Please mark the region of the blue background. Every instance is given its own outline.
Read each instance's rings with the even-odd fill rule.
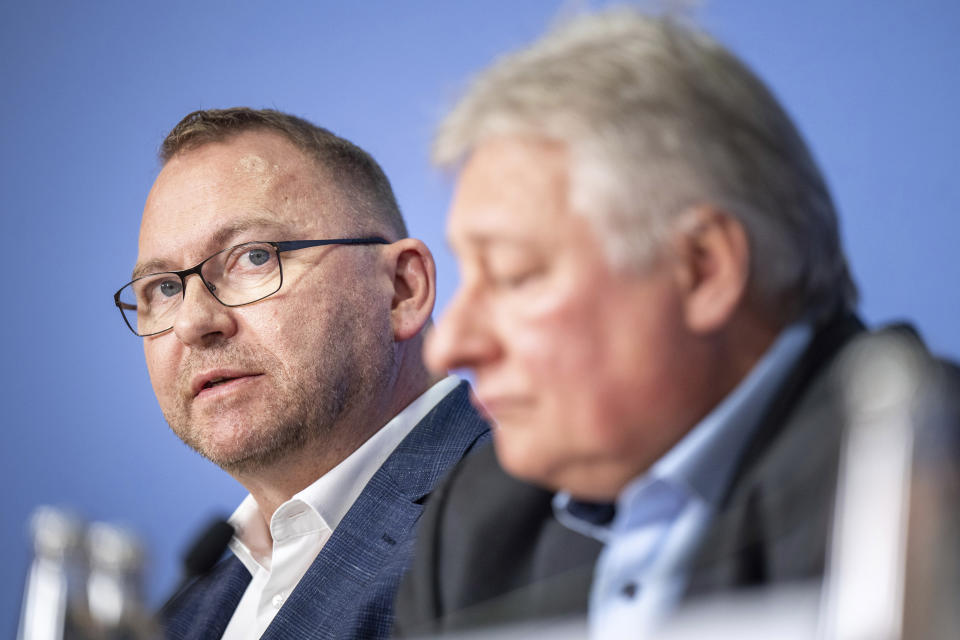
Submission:
[[[427,153],[432,127],[468,77],[499,53],[528,43],[568,4],[552,0],[449,2],[251,2],[3,2],[0,11],[0,193],[6,290],[0,341],[4,446],[0,449],[0,478],[3,488],[0,547],[8,558],[0,575],[0,636],[12,636],[29,555],[24,523],[39,502],[71,506],[89,518],[123,522],[142,533],[151,549],[149,593],[155,602],[175,581],[177,555],[190,531],[213,512],[229,513],[244,493],[229,477],[185,448],[167,429],[150,388],[139,339],[128,333],[110,299],[134,265],[140,211],[158,167],[154,152],[168,129],[193,109],[239,105],[280,108],[306,117],[362,145],[378,158],[391,178],[413,234],[424,239],[438,255],[440,310],[456,284],[456,269],[443,243],[443,222],[452,184],[429,166]],[[869,322],[906,318],[916,323],[935,352],[960,358],[956,205],[960,203],[958,97],[960,6],[955,0],[869,1],[714,0],[699,12],[701,22],[760,72],[795,116],[821,162],[841,211],[843,233]]]

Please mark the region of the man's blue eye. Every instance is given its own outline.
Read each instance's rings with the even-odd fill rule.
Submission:
[[[270,258],[270,253],[265,249],[253,249],[248,252],[248,258],[253,265],[260,266],[268,262]]]
[[[182,288],[182,283],[178,280],[167,280],[160,283],[158,288],[161,294],[165,296],[170,297],[181,294]]]

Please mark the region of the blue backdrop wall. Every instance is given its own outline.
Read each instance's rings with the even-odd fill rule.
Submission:
[[[423,238],[438,254],[440,310],[456,285],[456,269],[443,243],[443,223],[451,183],[428,166],[427,151],[433,125],[467,78],[499,53],[530,41],[570,4],[554,0],[486,0],[474,3],[369,1],[364,3],[227,0],[134,3],[118,1],[0,3],[0,208],[2,212],[5,295],[0,338],[3,445],[0,449],[0,478],[3,488],[0,546],[9,557],[0,576],[0,636],[12,636],[29,552],[24,523],[37,503],[68,505],[90,518],[123,522],[141,532],[151,548],[150,593],[154,601],[175,581],[175,557],[190,531],[212,512],[230,512],[244,493],[230,478],[179,443],[166,427],[151,391],[139,340],[127,332],[110,298],[134,265],[140,209],[157,170],[155,152],[166,130],[196,108],[241,105],[278,108],[302,115],[353,140],[377,156],[391,178],[413,234]],[[713,0],[699,10],[700,21],[756,68],[789,107],[825,169],[841,211],[843,231],[869,322],[912,319],[936,352],[960,359],[956,202],[960,201],[956,151],[960,146],[958,99],[960,5],[953,0],[865,1]]]

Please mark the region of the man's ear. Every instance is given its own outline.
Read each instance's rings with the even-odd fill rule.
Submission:
[[[390,244],[389,249],[393,271],[394,294],[392,299],[391,314],[395,341],[404,341],[416,336],[429,320],[434,306],[436,294],[436,274],[435,265],[431,252],[421,240],[410,238],[405,238]]]
[[[748,237],[744,226],[734,217],[716,208],[702,206],[691,210],[679,218],[672,244],[677,258],[677,274],[684,297],[684,318],[688,328],[695,333],[711,333],[725,327],[746,298],[749,277],[750,249]]]

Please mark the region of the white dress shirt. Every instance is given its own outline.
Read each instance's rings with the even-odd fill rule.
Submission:
[[[459,384],[459,378],[451,375],[432,386],[372,436],[349,456],[323,476],[285,502],[274,512],[268,529],[252,496],[248,495],[229,519],[236,532],[230,543],[230,549],[251,573],[252,578],[223,635],[223,640],[250,640],[259,639],[371,478],[410,431],[447,395]]]

